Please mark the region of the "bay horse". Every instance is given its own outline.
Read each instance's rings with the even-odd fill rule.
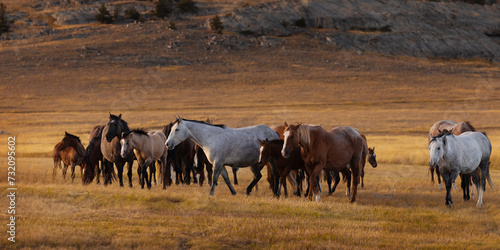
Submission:
[[[61,168],[61,161],[64,165],[62,172],[64,180],[65,179],[68,167],[71,166],[71,177],[73,182],[75,175],[74,171],[77,164],[78,166],[79,164],[81,171],[83,167],[83,159],[85,152],[85,150],[80,140],[80,138],[65,131],[65,135],[60,142],[56,144],[53,150],[53,160],[54,164],[53,175],[53,179],[55,179],[57,168]]]
[[[353,203],[356,199],[357,191],[357,187],[362,169],[361,168],[361,162],[363,147],[363,143],[362,138],[356,130],[348,126],[336,127],[327,132],[320,126],[310,126],[301,124],[295,125],[289,125],[285,123],[286,129],[284,133],[285,138],[282,150],[282,154],[285,158],[289,157],[294,148],[300,147],[302,157],[305,163],[306,170],[309,175],[309,181],[310,185],[308,197],[311,201],[316,193],[316,200],[319,200],[318,178],[323,170],[335,171],[343,171],[349,165],[351,166],[352,190],[352,197],[350,193],[350,179],[347,180],[347,195]]]
[[[101,151],[103,155],[104,159],[104,169],[109,170],[113,170],[113,162],[116,166],[118,171],[118,176],[121,188],[124,186],[122,177],[124,164],[127,163],[128,173],[127,173],[129,180],[129,186],[132,187],[132,169],[133,163],[135,156],[131,151],[124,157],[121,156],[121,146],[120,142],[122,134],[123,133],[131,132],[127,123],[121,118],[121,114],[118,116],[110,114],[110,118],[109,122],[105,126],[102,131],[101,142]],[[111,183],[112,176],[113,176],[111,172],[107,171],[104,175],[105,183]]]
[[[440,172],[446,185],[446,205],[452,207],[451,188],[453,181],[457,178],[460,173],[472,175],[473,181],[478,191],[478,200],[476,206],[479,207],[482,205],[482,199],[485,188],[486,180],[488,180],[490,186],[493,190],[493,185],[489,173],[489,166],[492,147],[488,138],[484,133],[476,132],[465,132],[457,136],[448,131],[446,130],[436,136],[430,136],[428,149],[429,149],[430,160],[429,165],[432,167],[440,166],[441,170]],[[478,167],[481,172],[481,178],[478,174]],[[466,184],[468,187],[468,178],[465,178]]]
[[[100,178],[101,172],[111,174],[111,179],[108,179],[108,181],[116,180],[116,175],[112,163],[110,169],[105,169],[104,158],[101,151],[101,142],[102,132],[105,125],[96,125],[91,131],[89,138],[89,143],[86,149],[84,159],[84,167],[82,177],[82,182],[84,185],[89,184],[96,178],[96,184],[100,184]],[[105,185],[112,183],[110,182],[105,182]]]
[[[223,125],[214,125],[199,121],[177,118],[167,139],[166,145],[169,149],[173,149],[181,142],[190,138],[203,149],[209,161],[214,167],[213,184],[209,194],[213,195],[219,176],[222,175],[226,184],[234,196],[236,193],[231,183],[225,166],[238,167],[246,167],[250,166],[254,175],[254,179],[247,188],[247,194],[249,194],[254,186],[261,178],[260,167],[258,162],[259,152],[259,140],[270,139],[278,139],[278,134],[266,125],[260,125],[235,129],[227,127]]]
[[[178,145],[175,149],[168,150],[167,162],[167,166],[172,165],[176,176],[176,184],[182,183],[191,184],[191,173],[194,167],[194,157],[196,152],[195,147],[195,143],[191,140],[185,140]],[[174,123],[172,122],[169,124],[164,126],[162,132],[166,135],[170,134],[172,127]],[[170,186],[172,181],[168,178],[166,185]]]
[[[139,167],[142,171],[141,176],[141,188],[143,188],[146,183],[148,189],[151,189],[151,185],[152,175],[155,171],[155,164],[157,161],[162,169],[166,164],[167,152],[167,148],[165,147],[166,137],[161,131],[152,131],[146,132],[141,129],[136,129],[131,131],[122,133],[122,139],[120,140],[121,146],[121,155],[124,159],[129,153],[133,151],[137,159]],[[147,169],[149,166],[149,180],[147,174]]]
[[[429,131],[429,137],[428,144],[431,137],[435,137],[445,130],[449,131],[455,135],[459,135],[465,132],[470,131],[476,131],[476,129],[472,126],[470,122],[468,121],[457,123],[453,121],[449,120],[440,120],[432,125]],[[431,177],[431,182],[435,184],[434,177],[434,169],[436,170],[436,174],[438,181],[439,187],[442,188],[441,180],[440,175],[439,166],[434,167],[436,168],[430,167]]]
[[[270,140],[266,140],[263,141],[259,140],[260,148],[259,163],[263,166],[264,164],[268,164],[271,159],[273,160],[275,164],[279,174],[279,185],[276,190],[276,196],[279,197],[281,193],[281,187],[285,188],[284,189],[285,197],[288,197],[288,193],[287,188],[286,179],[291,171],[294,170],[304,169],[305,165],[300,152],[299,148],[294,149],[290,154],[290,157],[284,158],[281,154],[281,150],[283,146],[284,140],[280,139]],[[294,194],[300,197],[301,191],[297,184]]]

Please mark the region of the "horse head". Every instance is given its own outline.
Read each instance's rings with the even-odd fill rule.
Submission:
[[[182,118],[178,117],[176,117],[176,121],[174,123],[171,127],[171,130],[169,134],[165,143],[165,146],[170,150],[174,149],[178,144],[185,140],[189,137],[189,132]]]
[[[434,137],[431,136],[431,140],[430,140],[428,148],[429,148],[430,161],[429,163],[430,167],[435,168],[440,160],[443,159],[446,153],[447,138],[447,135],[450,135],[450,132],[446,130],[442,131],[440,131],[440,134]]]
[[[131,129],[129,129],[127,123],[123,120],[121,118],[121,114],[117,116],[110,114],[110,120],[107,125],[108,127],[108,131],[106,134],[106,141],[111,142],[115,136],[116,137],[121,138],[122,131],[123,132],[127,132]]]
[[[284,142],[282,150],[282,156],[287,159],[290,155],[291,151],[295,148],[299,146],[300,131],[299,128],[302,124],[294,125],[289,125],[285,122],[284,138]]]
[[[132,132],[122,132],[121,137],[122,139],[120,140],[121,148],[120,154],[122,158],[125,158],[130,151],[132,147],[133,141],[132,143],[131,136]]]
[[[374,168],[378,167],[377,166],[376,155],[374,151],[375,149],[375,147],[371,148],[368,148],[368,153],[369,151],[368,157],[368,161],[372,166]]]

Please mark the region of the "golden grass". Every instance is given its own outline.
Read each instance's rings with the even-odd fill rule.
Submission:
[[[459,191],[453,191],[454,206],[451,210],[444,206],[445,192],[430,184],[426,173],[427,167],[415,165],[380,164],[377,169],[367,168],[366,187],[359,191],[358,201],[352,205],[345,196],[345,186],[340,184],[337,192],[330,196],[323,196],[320,202],[310,202],[303,198],[293,197],[278,200],[274,199],[265,182],[261,182],[258,190],[247,196],[243,193],[251,178],[249,169],[239,170],[240,185],[236,187],[238,195],[232,196],[225,185],[218,186],[214,197],[208,196],[209,187],[185,186],[173,186],[163,190],[157,185],[151,190],[142,190],[136,185],[137,179],[134,174],[134,188],[120,188],[116,184],[107,187],[95,185],[83,186],[78,182],[72,183],[68,180],[61,180],[60,171],[54,184],[51,179],[51,160],[46,158],[20,160],[19,181],[17,223],[18,242],[10,244],[2,237],[3,246],[21,248],[96,248],[319,248],[423,248],[444,246],[452,248],[471,246],[478,248],[498,248],[499,197],[495,191],[486,190],[483,208],[475,208],[475,201],[463,202]],[[495,170],[492,174],[493,181],[500,184],[500,172]],[[6,195],[5,186],[0,186],[2,200]]]

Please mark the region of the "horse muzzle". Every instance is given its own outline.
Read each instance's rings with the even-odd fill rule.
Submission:
[[[165,146],[166,146],[168,150],[170,150],[174,149],[175,145],[171,142],[167,141],[165,144]]]
[[[431,161],[430,160],[429,165],[431,168],[436,168],[437,164],[436,162]]]
[[[283,149],[281,152],[282,156],[285,158],[289,158],[290,154],[290,151],[292,150],[287,149]]]

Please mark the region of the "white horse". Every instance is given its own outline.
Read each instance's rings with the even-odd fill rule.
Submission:
[[[258,162],[260,145],[258,140],[275,139],[279,139],[278,134],[268,126],[262,125],[233,129],[222,125],[216,125],[208,124],[204,122],[178,118],[173,126],[165,144],[167,148],[172,149],[181,142],[190,138],[202,148],[206,155],[209,162],[213,164],[214,168],[214,172],[213,183],[217,183],[220,173],[233,195],[236,193],[229,179],[225,166],[235,167],[239,168],[251,166],[251,170],[254,175],[254,179],[247,188],[247,194],[249,194],[254,186],[261,178],[260,167]],[[214,194],[215,185],[212,185],[210,195]]]
[[[493,185],[489,173],[489,163],[492,147],[490,141],[484,133],[476,132],[466,132],[456,136],[445,130],[444,132],[434,137],[431,135],[429,146],[430,161],[429,163],[431,167],[435,167],[439,164],[440,172],[446,185],[447,196],[445,204],[451,207],[452,203],[451,194],[451,188],[452,184],[459,174],[471,174],[479,196],[476,206],[479,207],[482,205],[482,198],[485,188],[486,180],[488,180],[490,186],[493,190]],[[479,178],[477,169],[479,166],[481,173],[481,178]],[[468,181],[464,185],[469,185]]]
[[[121,156],[124,157],[134,148],[134,153],[137,159],[142,173],[140,175],[141,180],[140,180],[142,188],[144,188],[145,181],[149,190],[151,187],[151,176],[155,171],[155,164],[158,160],[160,167],[166,166],[167,150],[164,146],[167,137],[160,131],[152,131],[146,132],[142,130],[133,130],[129,132],[122,133],[121,146]],[[148,181],[146,168],[150,167],[150,176]]]

